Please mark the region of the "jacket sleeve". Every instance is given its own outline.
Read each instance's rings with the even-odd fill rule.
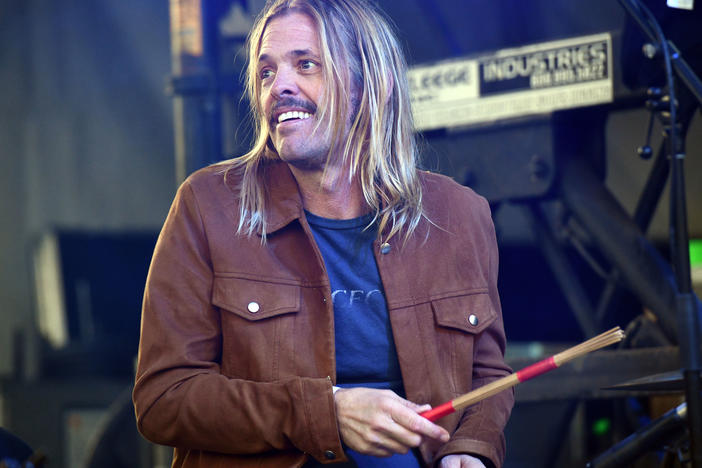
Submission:
[[[457,429],[448,443],[441,447],[435,458],[437,462],[443,457],[450,454],[467,453],[475,455],[497,467],[502,466],[505,454],[504,428],[509,418],[514,402],[513,389],[508,389],[465,409]],[[488,247],[488,286],[491,303],[497,313],[497,318],[492,324],[475,338],[473,354],[473,369],[472,380],[474,389],[510,374],[512,370],[504,363],[506,340],[497,286],[498,266],[498,253],[494,227],[487,201],[481,198],[482,203],[479,222]]]
[[[299,450],[325,462],[325,451],[331,450],[343,457],[337,428],[331,384],[328,379],[296,378],[271,382],[255,382],[229,378],[220,372],[222,341],[219,310],[211,304],[213,273],[206,231],[198,207],[198,201],[190,182],[186,181],[178,191],[157,243],[148,275],[144,298],[137,372],[133,397],[139,430],[148,439],[159,444],[231,454],[251,454],[277,450]]]

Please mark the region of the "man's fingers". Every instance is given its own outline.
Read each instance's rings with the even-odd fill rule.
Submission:
[[[432,408],[431,407],[431,406],[427,404],[420,405],[413,402],[397,396],[397,401],[398,401],[403,405],[410,409],[411,409],[416,412],[420,412],[425,411]]]
[[[406,453],[410,448],[419,446],[423,440],[429,439],[439,442],[446,442],[449,438],[448,432],[417,413],[430,409],[430,405],[418,405],[402,398],[391,391],[360,388],[338,390],[334,395],[340,432],[343,441],[350,447],[362,453],[378,456],[388,456],[394,453]]]
[[[391,414],[394,421],[405,428],[412,433],[417,434],[444,442],[449,441],[449,434],[445,429],[431,422],[427,419],[412,411],[402,411],[397,408]]]
[[[371,454],[378,456],[389,456],[396,453],[407,453],[413,445],[401,442],[391,435],[387,436],[381,433],[376,433],[374,439],[366,441],[369,452],[376,452]]]
[[[422,441],[422,436],[411,430],[401,423],[393,418],[391,423],[387,424],[382,430],[383,433],[407,447],[418,447]]]
[[[421,436],[413,433],[391,420],[388,414],[382,415],[378,414],[368,421],[367,426],[356,424],[349,428],[353,433],[353,440],[357,441],[355,449],[363,453],[378,456],[389,456],[394,453],[405,453],[412,447],[418,446],[421,442]]]

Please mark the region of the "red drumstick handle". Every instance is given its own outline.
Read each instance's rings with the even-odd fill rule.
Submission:
[[[555,361],[554,356],[550,357],[529,366],[517,372],[516,373],[519,382],[523,382],[557,368],[558,366]]]
[[[420,415],[433,422],[456,411],[453,405],[453,401],[449,401],[442,404],[424,412],[420,413]]]

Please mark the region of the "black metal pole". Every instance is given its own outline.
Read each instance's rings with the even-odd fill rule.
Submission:
[[[702,361],[700,357],[700,323],[697,299],[692,291],[687,224],[683,161],[684,155],[681,148],[672,148],[671,209],[671,223],[672,253],[678,288],[677,307],[679,324],[678,329],[681,363],[685,379],[686,399],[688,406],[688,425],[690,432],[690,449],[694,468],[702,467],[702,404],[700,398],[701,383],[700,378],[700,369],[702,369]]]
[[[677,332],[676,307],[676,286],[672,270],[661,254],[646,238],[640,229],[587,163],[570,156],[562,161],[559,190],[562,201],[592,238],[594,242],[619,273],[623,283],[640,299],[641,303],[657,315],[662,331],[673,342]]]
[[[217,2],[198,0],[170,0],[172,75],[169,85],[169,91],[173,94],[176,164],[176,180],[179,185],[191,172],[221,159],[221,112],[217,85],[218,71],[216,13]]]
[[[656,155],[654,163],[636,207],[633,217],[634,222],[638,225],[642,233],[646,233],[667,181],[670,167],[667,156],[667,138],[660,146]],[[609,273],[607,280],[599,299],[596,310],[596,322],[602,321],[616,302],[619,295],[619,283],[621,279],[621,273],[613,267]]]
[[[588,463],[586,468],[613,468],[629,466],[636,460],[654,447],[658,447],[683,435],[687,410],[685,403],[683,403],[615,445]]]
[[[676,47],[664,37],[654,17],[646,7],[636,0],[620,0],[620,3],[648,37],[663,53],[668,81],[670,100],[669,152],[671,168],[671,251],[677,286],[677,298],[676,303],[678,322],[678,339],[680,348],[681,362],[685,382],[691,463],[694,468],[702,468],[702,405],[700,401],[700,371],[702,359],[700,357],[700,324],[698,302],[692,290],[689,253],[689,244],[684,176],[684,153],[682,140],[679,136],[674,85],[672,74],[673,69],[702,104],[702,84],[684,60]]]
[[[585,289],[579,281],[564,251],[559,246],[558,242],[541,207],[532,202],[524,207],[523,212],[527,218],[540,248],[560,287],[568,304],[573,312],[583,334],[587,338],[595,336],[599,328],[598,324],[594,319],[594,313]]]

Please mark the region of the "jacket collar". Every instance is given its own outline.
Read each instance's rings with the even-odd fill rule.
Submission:
[[[286,226],[294,220],[303,216],[303,204],[297,183],[288,165],[284,162],[277,160],[266,164],[263,170],[263,183],[267,194],[264,217],[268,234],[272,234]],[[262,236],[262,231],[259,227],[257,234]]]

